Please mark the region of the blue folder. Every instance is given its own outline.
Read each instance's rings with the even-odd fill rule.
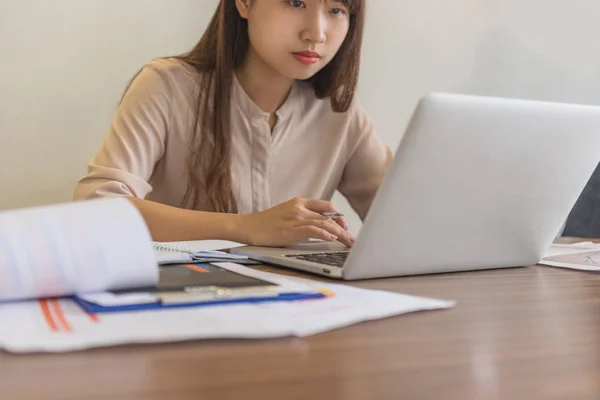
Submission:
[[[294,301],[310,299],[317,299],[327,297],[321,293],[301,294],[293,293],[291,294],[282,294],[276,297],[268,297],[262,298],[258,297],[243,299],[234,299],[211,301],[171,304],[163,304],[159,302],[126,305],[110,306],[102,306],[84,300],[77,296],[73,296],[73,300],[83,308],[87,312],[92,314],[118,312],[135,311],[162,309],[178,308],[201,307],[245,303],[257,303],[283,301]]]

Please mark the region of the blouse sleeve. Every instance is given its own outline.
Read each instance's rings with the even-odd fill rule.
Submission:
[[[356,104],[353,107],[351,121],[349,129],[353,131],[349,136],[357,138],[347,162],[338,189],[347,199],[362,220],[366,217],[368,210],[391,161],[392,155],[390,150],[375,133],[372,123],[360,105]]]
[[[144,199],[152,190],[149,181],[156,163],[162,158],[165,148],[165,140],[169,127],[171,111],[168,76],[158,67],[149,62],[134,79],[125,94],[99,150],[88,164],[88,172],[78,183],[74,196],[76,200],[107,196],[133,196]]]

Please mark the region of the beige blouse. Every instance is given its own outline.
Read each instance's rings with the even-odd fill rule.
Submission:
[[[345,114],[332,112],[329,99],[319,100],[307,84],[300,82],[295,83],[287,99],[277,112],[277,123],[272,132],[269,125],[269,114],[264,112],[250,99],[236,79],[233,80],[231,117],[232,143],[232,179],[239,213],[248,213],[260,211],[296,197],[330,200],[336,188],[344,195],[358,214],[363,218],[383,177],[388,156],[386,147],[375,134],[371,123],[356,100]],[[194,122],[198,75],[195,69],[181,61],[173,59],[159,59],[146,64],[127,92],[97,153],[89,163],[88,172],[78,183],[74,196],[76,200],[115,195],[134,196],[177,207],[192,208],[190,204],[182,204],[187,186],[186,168]],[[212,211],[200,196],[198,210]]]

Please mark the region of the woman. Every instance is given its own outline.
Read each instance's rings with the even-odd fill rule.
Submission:
[[[337,188],[363,219],[391,159],[391,152],[377,137],[368,118],[355,100],[364,17],[364,0],[222,0],[203,37],[194,49],[184,56],[155,60],[145,65],[127,89],[102,146],[89,164],[88,171],[76,188],[75,199],[120,195],[128,196],[144,217],[155,241],[216,239],[229,240],[255,245],[282,246],[310,238],[341,242],[350,247],[354,241],[343,218],[328,219],[320,213],[336,211],[329,201]]]

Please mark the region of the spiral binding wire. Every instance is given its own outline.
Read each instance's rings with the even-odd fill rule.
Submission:
[[[153,246],[155,250],[162,251],[173,252],[177,252],[194,253],[194,250],[189,247],[188,246],[179,244],[180,245],[173,244],[166,242],[153,242]]]

